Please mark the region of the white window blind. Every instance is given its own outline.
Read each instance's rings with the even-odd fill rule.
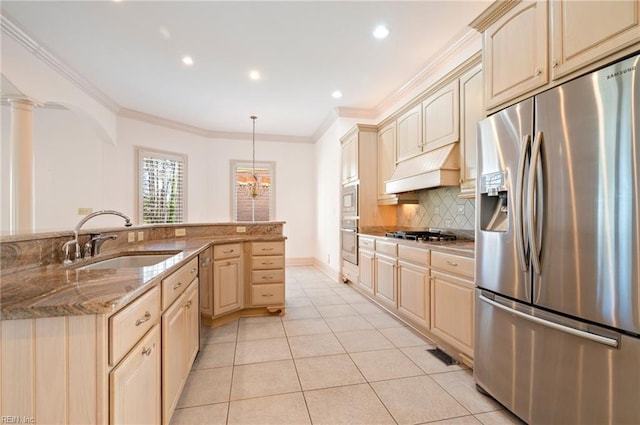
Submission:
[[[231,168],[232,217],[232,220],[239,222],[246,221],[270,221],[274,219],[274,208],[275,164],[270,162],[256,162],[255,173],[258,180],[257,192],[258,196],[254,197],[250,194],[251,191],[247,184],[239,184],[243,177],[250,177],[253,173],[252,163],[248,162],[243,162],[233,161]],[[267,185],[260,183],[266,181],[270,183]]]
[[[140,219],[143,224],[170,223],[183,223],[185,218],[185,195],[186,157],[182,155],[143,150],[139,150],[140,186],[139,185],[140,201],[139,209],[140,213]]]

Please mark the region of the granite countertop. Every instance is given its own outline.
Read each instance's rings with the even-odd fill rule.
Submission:
[[[254,241],[270,241],[287,239],[281,235],[247,235],[245,236],[226,236],[167,241],[154,241],[138,244],[120,252],[106,253],[95,259],[67,266],[60,264],[39,267],[4,275],[0,284],[0,320],[26,319],[48,317],[93,314],[113,314],[143,293],[161,282],[162,278],[173,272],[212,244]],[[137,252],[140,251],[181,252],[160,263],[152,266],[115,269],[95,269],[81,270],[77,268],[97,261],[110,258],[125,252]]]
[[[367,232],[365,233],[359,233],[359,236],[369,237],[373,237],[378,240],[382,240],[388,242],[397,243],[401,245],[404,245],[439,251],[471,258],[475,258],[475,242],[471,240],[439,241],[432,241],[428,242],[416,241],[387,237],[383,236],[385,232]]]

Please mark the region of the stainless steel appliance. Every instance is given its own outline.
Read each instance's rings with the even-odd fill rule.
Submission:
[[[351,184],[343,186],[342,193],[342,218],[358,218],[358,184]]]
[[[386,232],[384,237],[389,237],[398,239],[411,240],[419,242],[446,241],[454,241],[458,238],[455,235],[446,233],[436,230],[421,230],[417,231],[404,231]]]
[[[342,259],[355,265],[358,265],[358,218],[346,218],[342,220],[341,229],[341,245]]]
[[[480,183],[477,187],[475,332],[474,375],[477,385],[525,421],[534,424],[640,424],[640,56],[635,56],[564,84],[493,115],[479,124],[478,154]]]

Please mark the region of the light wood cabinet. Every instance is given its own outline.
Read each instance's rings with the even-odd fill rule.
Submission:
[[[181,393],[198,350],[198,337],[199,329],[197,316],[194,317],[194,311],[197,315],[197,300],[198,283],[197,278],[188,288],[165,312],[162,317],[162,405],[163,409],[162,423],[168,424],[178,403]]]
[[[456,79],[435,92],[425,99],[422,103],[423,137],[423,142],[422,151],[427,152],[448,144],[459,141],[459,89],[458,80]]]
[[[473,356],[474,302],[473,294],[474,290],[473,276],[474,259],[438,252],[432,252],[432,260],[431,311],[431,332],[457,351],[465,358],[472,362]]]
[[[283,310],[285,302],[285,285],[284,254],[285,246],[284,241],[271,241],[267,242],[253,242],[251,245],[251,265],[250,300],[252,307],[265,307],[269,310]]]
[[[372,238],[359,237],[359,270],[358,287],[373,297],[374,291],[374,283],[375,279],[374,264],[374,258],[375,240]]]
[[[348,134],[348,136],[342,140],[342,183],[347,184],[358,180],[358,152],[359,148],[358,143],[358,133]]]
[[[243,296],[244,288],[241,257],[242,255],[242,244],[230,244],[214,245],[213,250],[213,315],[214,317],[244,308],[243,307]]]
[[[485,118],[483,75],[482,69],[479,65],[464,73],[460,78],[460,154],[461,158],[460,177],[460,196],[466,198],[475,198],[475,192],[477,173],[477,123]]]
[[[548,56],[547,37],[548,31],[547,0],[525,1],[518,4],[483,31],[483,68],[485,72],[485,97],[487,104],[487,108],[494,108],[544,85],[549,81],[548,72]]]
[[[200,311],[202,315],[209,317],[213,316],[213,248],[209,247],[199,255],[199,270],[200,292]]]
[[[160,334],[159,326],[155,324],[152,328],[110,374],[110,386],[111,390],[110,405],[110,424],[144,424],[155,425],[161,423],[161,367]]]
[[[384,204],[388,202],[393,202],[395,195],[391,194],[386,194],[385,182],[390,179],[395,169],[396,126],[396,122],[394,121],[381,128],[378,132],[377,146],[378,154],[378,162],[377,166],[378,172],[378,179],[377,183],[378,191],[378,195],[377,199],[379,204]]]
[[[640,41],[640,9],[638,0],[608,1],[585,1],[557,0],[550,3],[551,33],[551,58],[552,78],[557,79]]]
[[[427,249],[398,245],[398,310],[401,316],[419,329],[425,331],[430,328],[430,278],[429,263],[430,251]]]
[[[380,303],[392,309],[397,308],[397,251],[397,244],[388,242],[377,241],[375,246],[374,267],[375,278],[374,295]]]
[[[422,153],[423,147],[422,105],[416,105],[397,118],[396,123],[397,128],[396,141],[396,161],[399,162]]]

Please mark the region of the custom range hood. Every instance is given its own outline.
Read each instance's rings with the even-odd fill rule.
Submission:
[[[423,189],[445,186],[455,186],[459,185],[460,174],[459,159],[459,143],[455,142],[416,156],[398,163],[395,170],[390,179],[385,182],[385,189],[387,194],[394,194]]]

